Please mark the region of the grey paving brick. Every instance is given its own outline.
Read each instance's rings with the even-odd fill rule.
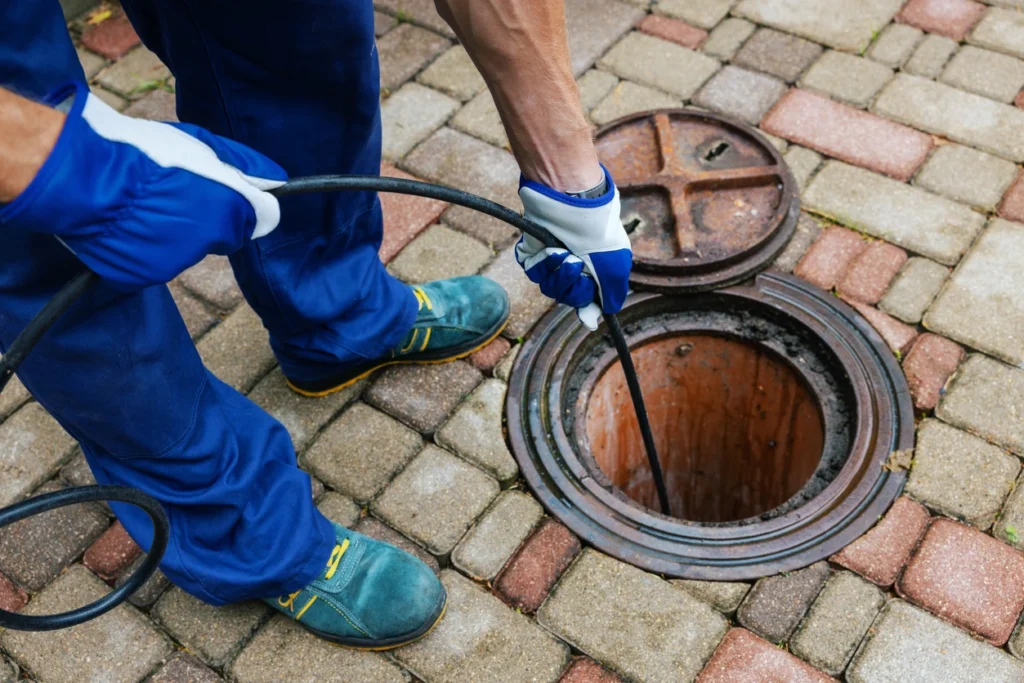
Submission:
[[[278,683],[283,680],[292,683],[321,683],[337,680],[341,675],[346,683],[406,683],[407,679],[400,668],[378,653],[340,648],[314,635],[283,615],[278,615],[262,628],[229,667],[230,678],[238,683]]]
[[[1024,456],[1024,370],[1007,365],[981,354],[972,354],[960,368],[949,385],[936,410],[936,415],[946,422],[977,435],[1020,456]]]
[[[929,259],[918,257],[912,257],[904,265],[892,282],[878,305],[881,310],[907,323],[916,324],[920,322],[926,310],[931,304],[950,275],[950,269]]]
[[[934,34],[928,34],[920,43],[911,57],[904,66],[903,70],[911,74],[927,78],[937,78],[949,60],[959,47],[957,42],[945,36]]]
[[[939,83],[907,74],[900,74],[882,91],[871,109],[877,113],[927,132],[945,136],[952,140],[1016,162],[1024,161],[1024,111],[1012,106],[1004,104]]]
[[[863,169],[835,161],[829,161],[815,176],[803,198],[806,205],[833,217],[839,222],[948,265],[955,265],[970,246],[984,224],[984,217],[965,206]]]
[[[418,236],[393,259],[389,265],[389,270],[396,276],[408,283],[423,283],[436,280],[474,274],[487,264],[493,255],[492,251],[486,246],[469,236],[442,225],[433,225]]]
[[[390,480],[422,447],[422,439],[418,434],[387,415],[364,404],[358,402],[347,410],[321,434],[304,455],[303,462],[314,474],[328,485],[358,501],[367,501],[377,494]]]
[[[963,47],[952,59],[941,74],[940,81],[961,89],[1004,102],[1012,102],[1024,85],[1024,62],[1014,57],[969,45]]]
[[[378,37],[385,35],[389,31],[399,24],[396,18],[390,15],[378,11],[374,11],[374,28],[375,36]]]
[[[475,467],[436,446],[428,445],[395,479],[371,505],[371,511],[399,531],[420,543],[436,555],[446,555],[451,551],[476,519],[499,493],[499,483]]]
[[[60,632],[59,637],[47,632],[5,631],[0,637],[4,649],[39,681],[47,683],[80,683],[84,681],[102,681],[106,683],[136,683],[148,675],[173,650],[170,641],[155,629],[148,620],[129,605],[121,605],[102,617]],[[109,593],[110,589],[81,565],[74,565],[31,601],[22,611],[31,615],[51,614],[66,611],[94,601]]]
[[[672,96],[657,90],[636,84],[630,81],[622,81],[615,86],[595,108],[591,111],[590,116],[596,125],[601,125],[635,112],[647,109],[679,107],[683,103]]]
[[[567,642],[630,680],[641,680],[649,683],[693,681],[727,631],[728,621],[707,604],[655,576],[590,549],[585,548],[538,611],[538,621]]]
[[[146,683],[220,683],[223,679],[207,667],[197,658],[184,652],[178,652],[173,655]]]
[[[268,335],[258,315],[247,305],[242,305],[201,339],[197,347],[200,355],[207,368],[228,385],[243,393],[247,392],[276,365],[276,360],[269,346]]]
[[[744,598],[750,590],[751,584],[739,582],[729,582],[686,580],[674,580],[670,582],[703,601],[708,603],[717,610],[728,615],[734,614]]]
[[[1017,459],[977,437],[933,419],[923,420],[919,427],[913,465],[905,492],[939,513],[964,520],[985,531],[990,527],[1001,508],[1019,472],[1020,465]]]
[[[235,280],[234,275],[227,257],[215,255],[209,255],[198,264],[188,269],[181,274],[179,280],[184,287],[194,294],[222,309],[229,310],[241,303],[243,296]]]
[[[402,24],[379,39],[377,43],[380,65],[381,87],[388,90],[394,90],[415,75],[424,67],[450,46],[449,41],[435,33],[410,24]]]
[[[374,4],[376,8],[396,16],[400,22],[406,22],[425,27],[450,38],[455,38],[454,32],[438,14],[433,0],[375,0]]]
[[[999,203],[1003,194],[1017,176],[1017,168],[1012,162],[960,145],[951,144],[938,147],[922,167],[915,178],[915,184],[930,191],[969,205],[990,211],[994,210]]]
[[[144,609],[153,605],[166,589],[170,586],[170,582],[159,568],[143,585],[139,590],[132,594],[129,600],[131,604]],[[125,570],[115,583],[115,587],[119,587],[124,584],[145,560],[146,555],[142,554]]]
[[[806,613],[828,578],[830,573],[826,562],[820,562],[805,569],[788,574],[763,578],[757,582],[737,611],[738,622],[771,642],[777,643],[787,640]]]
[[[17,376],[12,376],[0,394],[0,421],[6,418],[31,399],[31,395]]]
[[[992,529],[993,535],[1006,543],[1015,547],[1019,550],[1024,550],[1024,474],[1017,480]],[[1014,636],[1011,648],[1016,656],[1024,655],[1024,638],[1020,633],[1020,626]]]
[[[98,84],[128,99],[139,99],[153,89],[148,85],[155,81],[164,81],[170,77],[170,72],[153,52],[141,46],[134,49],[122,58],[101,72],[95,80]]]
[[[511,154],[450,128],[442,128],[414,150],[401,163],[402,168],[420,177],[470,191],[518,211],[522,208],[518,195],[519,168]],[[451,207],[444,215],[445,222],[493,247],[503,246],[518,238],[518,232],[510,226],[495,219],[461,207]]]
[[[520,491],[510,490],[502,493],[490,508],[456,546],[451,557],[453,565],[476,580],[492,581],[519,546],[528,537],[543,515],[543,509],[533,497]]]
[[[832,575],[811,607],[806,618],[790,642],[790,651],[815,666],[834,676],[841,674],[853,656],[858,646],[885,602],[885,594],[874,585],[849,572],[839,571]]]
[[[775,27],[832,47],[850,52],[860,52],[869,44],[876,32],[890,22],[903,4],[903,0],[864,0],[854,3],[835,3],[816,0],[789,0],[783,3],[776,0],[744,0],[735,8],[734,13],[758,23]]]
[[[461,404],[449,420],[437,431],[436,438],[438,443],[483,469],[502,482],[510,482],[516,478],[518,471],[516,463],[505,443],[502,425],[506,387],[504,382],[494,379],[487,379]]]
[[[90,92],[94,95],[117,111],[122,112],[129,106],[129,101],[97,85],[90,85]]]
[[[569,649],[528,618],[511,610],[503,603],[454,571],[445,570],[440,577],[448,592],[448,606],[445,618],[422,640],[395,651],[395,658],[418,677],[426,681],[498,683],[514,680],[555,683],[569,661]]]
[[[417,557],[433,570],[435,574],[440,573],[440,566],[436,558],[421,546],[379,520],[371,516],[364,516],[355,525],[354,530],[364,535],[397,547]]]
[[[366,385],[365,381],[358,382],[342,390],[323,397],[313,398],[302,396],[288,387],[282,371],[277,367],[259,382],[249,395],[250,399],[287,427],[297,454],[303,453],[315,436],[337,415],[355,400]]]
[[[60,478],[70,486],[80,486],[95,485],[96,481],[83,454],[79,450],[60,471]]]
[[[728,18],[717,25],[711,32],[701,47],[702,51],[718,59],[725,61],[731,60],[735,54],[755,30],[755,25],[748,21],[738,18]]]
[[[175,93],[159,88],[132,102],[124,111],[125,115],[148,120],[178,122]]]
[[[923,32],[916,28],[905,24],[890,24],[871,45],[867,55],[872,59],[893,68],[899,68],[907,61],[923,38]]]
[[[543,295],[538,286],[529,280],[514,257],[514,248],[509,248],[503,252],[481,273],[502,285],[508,294],[511,302],[510,318],[503,334],[511,339],[525,335],[549,308],[555,303]]]
[[[7,505],[23,497],[51,476],[70,458],[77,444],[37,402],[25,405],[0,425],[0,505]]]
[[[999,649],[974,639],[965,632],[900,600],[891,600],[883,610],[846,674],[846,680],[852,683],[876,683],[882,681],[898,681],[902,683],[931,683],[935,681],[946,683],[973,683],[977,681],[1024,681],[1024,664]]]
[[[612,74],[595,69],[591,69],[582,75],[578,80],[582,109],[588,113],[618,84],[619,79]]]
[[[486,83],[462,45],[456,45],[445,52],[417,76],[417,82],[443,92],[464,102],[469,100],[486,88]]]
[[[796,265],[820,234],[822,230],[821,224],[811,216],[802,212],[794,235],[788,245],[772,264],[772,268],[785,272],[792,272]]]
[[[76,48],[76,53],[87,80],[91,80],[106,64],[106,60],[102,57],[93,53],[78,45]]]
[[[226,664],[241,648],[244,643],[255,631],[270,612],[270,608],[262,602],[250,601],[219,607],[211,606],[175,587],[171,587],[154,605],[151,614],[168,632],[175,639],[211,666],[218,668]]]
[[[795,36],[770,29],[760,29],[747,41],[733,59],[735,64],[766,72],[792,83],[822,54],[823,48],[819,45]]]
[[[65,567],[82,554],[108,528],[109,520],[101,508],[93,504],[80,504],[65,507],[24,519],[0,530],[0,571],[30,591],[39,591],[63,571]],[[39,488],[33,495],[39,495],[62,489],[60,485],[50,482]]]
[[[806,189],[810,177],[821,165],[823,158],[819,153],[801,146],[793,145],[786,150],[785,160],[796,180],[801,191]]]
[[[508,382],[517,356],[521,348],[521,344],[515,344],[502,360],[495,367],[493,374],[495,378]]]
[[[386,99],[381,105],[381,115],[383,134],[383,158],[389,161],[396,161],[445,123],[459,109],[459,102],[441,93],[414,82],[410,82],[403,85]]]
[[[214,308],[186,290],[181,283],[176,280],[168,283],[168,288],[190,335],[193,340],[200,338],[216,324],[220,322],[221,318]]]
[[[767,75],[730,65],[717,72],[702,88],[693,99],[694,103],[703,108],[738,118],[751,124],[757,124],[767,112],[788,89],[782,81]]]
[[[1019,6],[1014,9],[990,8],[975,28],[968,39],[971,43],[1019,57],[1024,58],[1024,17]]]
[[[692,25],[709,30],[714,27],[725,18],[736,0],[659,0],[653,7],[655,12],[679,19]]]
[[[616,44],[599,62],[599,67],[623,78],[653,87],[683,99],[691,97],[721,66],[717,60],[670,42],[638,32],[632,32]]]
[[[644,11],[636,7],[613,0],[565,0],[566,22],[572,70],[575,75],[579,76],[594,65],[598,58],[603,54],[621,37],[643,18]]]
[[[373,405],[396,417],[417,430],[426,433],[434,432],[454,409],[483,379],[482,374],[470,364],[462,361],[433,365],[409,365],[393,367],[382,373],[365,394],[365,399]]]
[[[995,218],[990,224],[959,267],[924,317],[925,327],[1017,366],[1024,364],[1024,271],[1020,266],[1024,261],[1024,226]]]
[[[489,144],[504,148],[509,148],[509,141],[495,104],[490,92],[484,91],[477,95],[459,111],[451,121],[451,126],[455,129],[473,136]]]
[[[336,523],[348,528],[352,528],[360,518],[361,508],[350,498],[334,491],[327,491],[317,499],[317,508],[327,518]]]
[[[862,108],[866,107],[877,93],[893,76],[893,71],[884,65],[872,60],[838,51],[827,51],[807,70],[800,80],[800,86],[824,93],[834,98]]]

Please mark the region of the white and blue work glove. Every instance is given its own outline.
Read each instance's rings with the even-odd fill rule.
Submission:
[[[89,269],[123,291],[167,282],[209,254],[231,254],[248,241],[268,234],[279,224],[280,210],[276,197],[265,191],[283,185],[288,176],[282,168],[256,151],[192,125],[162,123],[123,116],[92,94],[83,82],[67,86],[46,99],[52,106],[73,97],[64,127],[52,152],[30,185],[12,202],[0,209],[0,224],[57,236]]]
[[[575,308],[581,323],[596,331],[601,312],[612,314],[620,311],[628,292],[632,257],[630,241],[621,222],[619,193],[606,169],[606,190],[603,195],[592,198],[582,198],[562,193],[534,181],[521,180],[519,194],[525,209],[524,216],[545,228],[567,248],[548,248],[532,236],[524,235],[516,245],[515,254],[530,280],[540,285],[541,292],[558,302]]]

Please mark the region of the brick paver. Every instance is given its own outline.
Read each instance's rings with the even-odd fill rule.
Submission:
[[[456,100],[420,84],[410,82],[395,91],[382,103],[381,110],[383,136],[383,157],[390,161],[399,159],[436,130],[459,109],[459,104]]]
[[[365,394],[365,400],[419,431],[429,433],[435,431],[455,408],[483,380],[482,373],[465,361],[456,361],[451,363],[432,365],[401,365],[390,368],[379,375]]]
[[[593,66],[600,56],[607,52],[609,48],[643,18],[644,14],[642,9],[612,0],[565,0],[566,26],[568,32],[570,56],[573,73],[578,76]]]
[[[877,93],[893,76],[893,70],[873,60],[837,51],[826,51],[800,79],[800,87],[815,90],[860,108],[866,107]]]
[[[607,94],[591,112],[591,119],[598,125],[602,125],[611,121],[635,112],[648,109],[669,108],[675,108],[681,106],[681,101],[672,96],[657,90],[628,81],[622,81],[610,90]]]
[[[417,82],[443,92],[464,102],[471,99],[485,88],[486,84],[482,76],[476,68],[463,46],[457,44],[439,57],[417,76]]]
[[[494,368],[505,356],[511,347],[510,342],[503,337],[498,337],[483,348],[470,355],[468,359],[472,365],[485,374],[492,373]]]
[[[694,2],[690,0],[659,0],[654,7],[654,11],[678,18],[703,28],[710,29],[717,25],[728,13],[735,0],[701,0],[701,2]]]
[[[435,557],[422,547],[408,538],[372,516],[361,517],[354,527],[354,530],[364,535],[397,547],[417,557],[429,567],[435,574],[440,572],[440,565]]]
[[[822,53],[822,46],[795,36],[770,29],[760,29],[749,38],[732,60],[735,64],[771,74],[789,83],[796,81],[799,77]]]
[[[499,496],[491,507],[457,545],[452,554],[452,563],[470,577],[478,580],[489,581],[495,577],[524,540],[528,538],[543,515],[543,510],[538,502],[531,496],[519,491],[506,491]]]
[[[710,604],[716,609],[728,615],[734,614],[740,604],[751,588],[750,584],[739,582],[730,582],[687,580],[675,580],[670,582],[700,599]]]
[[[899,20],[903,21],[927,32],[940,34],[957,41],[963,40],[985,12],[985,5],[971,0],[910,0],[899,13]]]
[[[96,79],[100,85],[130,100],[141,98],[153,89],[153,85],[166,81],[172,75],[155,54],[146,48],[140,46],[112,65],[101,72]]]
[[[1020,174],[1015,180],[1009,189],[1005,194],[998,210],[999,215],[1010,220],[1018,222],[1024,222],[1024,174]]]
[[[510,149],[510,144],[498,111],[490,92],[484,90],[463,107],[451,120],[451,127],[500,148]]]
[[[598,62],[599,66],[619,76],[660,90],[680,98],[690,98],[720,67],[717,61],[705,55],[689,50],[678,45],[640,32],[632,32],[618,43]]]
[[[886,291],[890,283],[908,258],[905,251],[887,242],[877,241],[872,243],[854,260],[838,285],[838,290],[844,297],[868,304],[876,304]]]
[[[786,85],[781,81],[771,76],[730,65],[717,72],[692,99],[695,105],[737,118],[751,124],[757,124],[767,112],[787,90]]]
[[[315,500],[319,511],[330,520],[347,528],[353,527],[360,517],[362,511],[360,507],[350,498],[334,491],[328,491]]]
[[[879,36],[872,43],[867,53],[868,57],[892,68],[898,68],[907,62],[924,37],[921,30],[911,26],[902,24],[891,24],[883,30]]]
[[[179,642],[211,666],[217,668],[222,667],[240,650],[242,645],[270,613],[270,608],[262,602],[250,601],[219,607],[210,606],[176,587],[171,587],[155,604],[150,613]]]
[[[1021,418],[1024,413],[1024,370],[1010,366],[980,354],[972,354],[962,367],[942,399],[936,413],[942,420],[981,437],[990,442],[1018,455],[1024,456],[1024,422]]]
[[[75,442],[38,403],[26,404],[0,425],[0,469],[5,473],[0,483],[0,505],[8,505],[25,496],[51,475],[65,462],[69,459],[75,447]]]
[[[117,12],[115,15],[95,25],[88,27],[81,36],[82,43],[86,48],[111,60],[119,59],[140,44],[140,40],[127,18],[121,12]]]
[[[794,90],[785,96],[767,116],[761,125],[769,132],[841,160],[906,181],[924,161],[933,144],[929,136],[870,114],[832,101],[825,97],[803,90]]]
[[[969,37],[969,42],[994,50],[1019,57],[1024,58],[1024,18],[1019,11],[1020,7],[1012,8],[994,8],[988,9],[983,17]]]
[[[507,564],[494,583],[495,592],[512,606],[530,613],[536,612],[560,577],[581,550],[580,540],[563,525],[551,518],[546,518]]]
[[[432,32],[410,24],[402,24],[378,40],[378,51],[380,62],[381,87],[388,90],[393,90],[410,78],[449,47],[450,43],[444,38]]]
[[[416,25],[425,27],[451,38],[455,37],[454,32],[438,14],[433,0],[375,0],[374,4],[376,8],[396,17],[401,21],[411,22]]]
[[[622,683],[622,679],[586,656],[575,658],[559,679],[559,683]]]
[[[1024,61],[1010,56],[971,46],[964,46],[952,59],[942,73],[940,80],[961,89],[1004,102],[1012,102],[1024,85]]]
[[[31,399],[31,395],[15,374],[15,376],[11,377],[4,389],[0,394],[0,420],[5,419],[23,405]]]
[[[957,42],[944,36],[932,34],[925,37],[918,46],[911,57],[903,67],[903,70],[914,75],[930,78],[936,78],[960,46]]]
[[[723,639],[705,669],[697,679],[698,683],[732,683],[736,681],[785,681],[789,683],[829,683],[832,678],[771,643],[744,629],[734,628]]]
[[[829,570],[827,563],[820,562],[805,569],[785,575],[763,578],[756,583],[738,610],[737,619],[743,626],[775,643],[787,640],[804,616],[828,578]]]
[[[891,586],[908,561],[930,522],[930,517],[924,506],[905,497],[897,499],[891,508],[875,527],[831,558],[833,562],[849,569],[883,587]]]
[[[395,193],[380,193],[380,199],[384,220],[384,236],[379,254],[382,261],[387,262],[393,259],[404,247],[429,226],[435,223],[448,206],[447,202]],[[420,180],[414,176],[399,170],[386,162],[381,169],[381,176]]]
[[[436,437],[438,443],[483,469],[502,482],[510,482],[518,475],[518,468],[504,441],[502,423],[505,404],[506,385],[498,379],[484,380],[458,408],[449,421],[438,430]]]
[[[869,245],[862,237],[853,231],[837,227],[829,227],[823,231],[796,266],[794,270],[795,274],[827,290],[835,287],[854,261],[865,252]]]
[[[391,261],[389,268],[393,274],[408,283],[423,283],[431,281],[475,274],[492,259],[493,253],[489,248],[471,237],[443,225],[437,224],[428,228],[404,248],[400,254]]]
[[[772,267],[783,272],[791,272],[796,265],[820,234],[822,230],[822,225],[808,214],[801,213],[794,235],[787,246],[774,262]],[[796,150],[804,149],[797,146]]]
[[[143,585],[140,589],[133,594],[129,600],[131,604],[141,608],[147,608],[153,605],[156,601],[169,586],[170,582],[162,572],[158,569]],[[138,558],[124,570],[116,582],[114,587],[119,587],[125,583],[145,560],[145,554]]]
[[[510,298],[511,308],[509,320],[504,332],[506,337],[514,338],[526,335],[534,325],[552,306],[553,302],[541,294],[537,286],[529,280],[515,259],[513,247],[504,251],[484,270],[482,274],[496,281],[504,287]]]
[[[746,40],[756,29],[755,25],[743,19],[735,18],[728,18],[717,25],[711,32],[702,47],[702,51],[721,60],[731,60],[735,54]]]
[[[915,179],[915,185],[966,204],[990,211],[995,209],[1004,193],[1017,175],[1017,168],[1013,163],[963,146],[950,144],[939,147],[922,168]]]
[[[903,0],[871,0],[860,3],[823,3],[816,0],[792,0],[782,3],[772,0],[742,0],[735,9],[736,13],[754,21],[797,34],[832,47],[850,52],[861,52],[871,41],[875,33],[892,19],[903,4]]]
[[[207,667],[199,660],[193,656],[183,652],[179,652],[174,655],[149,679],[149,683],[219,683],[224,680]]]
[[[879,309],[907,323],[915,324],[920,322],[926,310],[932,302],[949,276],[949,269],[928,259],[917,257],[911,257],[890,284],[889,288],[879,303]]]
[[[846,300],[879,334],[888,347],[899,357],[908,352],[918,336],[918,332],[915,328],[901,322],[872,306],[853,300]]]
[[[902,364],[914,402],[915,407],[921,410],[931,410],[936,407],[945,383],[956,370],[965,355],[964,350],[954,342],[934,334],[923,334],[915,342]]]
[[[627,678],[653,683],[693,682],[728,629],[727,620],[709,606],[657,577],[587,548],[571,568],[539,611],[538,618],[541,624],[580,650]]]
[[[205,258],[198,264],[183,272],[179,277],[181,284],[193,294],[224,310],[231,310],[242,301],[243,295],[235,280],[229,261],[226,256],[210,255]]]
[[[589,114],[594,107],[605,98],[612,89],[619,83],[619,79],[612,74],[597,69],[593,69],[582,75],[578,81],[581,103],[584,112]]]
[[[83,555],[83,564],[99,577],[108,583],[113,583],[124,570],[129,565],[141,554],[142,550],[128,534],[120,522],[116,522],[95,541]]]
[[[176,111],[176,95],[163,87],[160,87],[130,104],[123,112],[126,115],[150,120],[178,122]]]
[[[649,14],[636,26],[639,30],[650,35],[679,44],[687,48],[695,50],[701,45],[708,36],[708,32],[680,21],[656,14]]]
[[[247,305],[241,305],[221,323],[203,337],[197,346],[200,356],[207,368],[228,385],[245,394],[276,365],[276,360],[269,345],[268,335],[258,315]]]

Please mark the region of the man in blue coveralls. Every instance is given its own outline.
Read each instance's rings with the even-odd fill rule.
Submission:
[[[78,440],[98,483],[136,486],[162,501],[169,515],[172,537],[161,568],[175,584],[212,605],[259,597],[331,642],[369,650],[395,647],[424,635],[443,615],[445,589],[427,567],[407,553],[331,523],[313,506],[309,477],[298,468],[289,435],[277,421],[205,370],[164,283],[209,254],[227,254],[247,300],[268,329],[271,346],[292,389],[316,397],[338,390],[386,364],[450,360],[465,356],[500,334],[509,313],[507,295],[496,283],[476,276],[409,287],[389,275],[376,255],[382,238],[382,209],[374,192],[277,198],[267,192],[292,176],[328,173],[377,174],[381,155],[379,76],[371,0],[123,0],[124,9],[145,44],[166,63],[176,78],[179,125],[121,116],[90,93],[56,0],[0,0],[0,341],[4,349],[57,290],[86,265],[103,279],[64,315],[22,366],[19,377],[39,402]],[[631,249],[619,218],[618,192],[596,156],[570,66],[561,0],[437,0],[437,7],[488,82],[523,174],[520,191],[526,214],[558,236],[569,251],[548,249],[528,237],[519,241],[515,256],[546,295],[577,309],[583,323],[596,328],[598,313],[619,311],[627,291]],[[144,512],[116,503],[115,512],[135,539],[146,548],[152,532]]]

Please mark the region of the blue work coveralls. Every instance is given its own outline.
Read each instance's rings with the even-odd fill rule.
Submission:
[[[161,568],[176,585],[212,604],[286,593],[303,587],[321,572],[335,543],[333,528],[312,504],[310,478],[298,468],[290,437],[281,424],[205,369],[165,285],[126,295],[100,284],[65,314],[26,360],[18,375],[36,399],[78,440],[98,483],[135,486],[163,502],[171,522],[171,541]],[[281,164],[293,176],[327,173],[379,173],[381,148],[378,65],[371,0],[123,0],[124,9],[146,46],[157,53],[175,75],[179,118],[250,146]],[[379,357],[402,339],[415,319],[417,304],[410,290],[387,273],[377,255],[382,236],[382,210],[374,192],[290,197],[281,200],[282,220],[277,230],[231,256],[231,265],[248,302],[261,317],[281,367],[292,379],[312,379],[341,364]],[[68,81],[85,79],[57,0],[0,0],[0,86],[36,99]],[[5,348],[44,303],[84,266],[53,237],[19,230],[15,221],[0,228],[0,343]],[[139,509],[115,503],[114,510],[134,538],[147,548],[152,527]],[[31,457],[31,452],[0,457]]]

